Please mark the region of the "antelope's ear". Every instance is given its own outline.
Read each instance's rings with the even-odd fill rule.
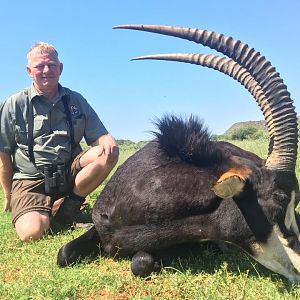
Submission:
[[[224,199],[229,198],[233,198],[231,197],[236,196],[241,193],[244,187],[246,179],[251,173],[251,169],[244,167],[242,168],[232,168],[223,174],[221,176],[218,180],[213,186],[212,189],[217,196]]]

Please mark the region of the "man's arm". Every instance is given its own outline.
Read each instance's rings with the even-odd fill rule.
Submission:
[[[10,208],[11,193],[12,183],[13,169],[11,155],[0,151],[0,183],[2,187],[4,194],[4,209],[5,211],[9,211],[11,207]]]

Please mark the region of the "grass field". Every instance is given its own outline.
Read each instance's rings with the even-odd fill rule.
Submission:
[[[140,279],[132,276],[130,270],[130,261],[125,259],[117,261],[102,255],[87,259],[83,262],[75,266],[62,269],[56,266],[56,256],[59,249],[63,244],[82,234],[84,230],[54,229],[41,240],[27,244],[22,244],[18,239],[12,226],[10,213],[0,212],[0,233],[1,237],[0,250],[0,299],[56,299],[60,300],[75,299],[213,299],[268,299],[272,300],[293,299],[300,299],[300,287],[292,284],[280,276],[264,268],[238,249],[232,248],[229,252],[223,253],[208,245],[203,244],[199,252],[179,258],[175,258],[171,265],[162,269],[161,273],[146,279]],[[239,143],[239,146],[265,157],[267,150],[267,141],[244,141]],[[120,164],[138,149],[124,145],[121,149]],[[105,183],[97,191],[90,195],[92,204]],[[297,175],[299,175],[299,164],[297,164]]]

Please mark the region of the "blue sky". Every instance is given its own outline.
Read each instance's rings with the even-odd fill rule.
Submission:
[[[187,116],[194,114],[203,118],[210,129],[211,133],[220,134],[224,133],[232,123],[243,121],[262,119],[262,115],[257,105],[250,95],[239,83],[219,72],[198,66],[174,62],[152,61],[129,61],[132,57],[148,54],[186,52],[191,53],[214,53],[209,49],[187,41],[148,33],[126,30],[113,30],[112,26],[124,24],[159,24],[198,28],[219,32],[233,37],[247,43],[266,56],[281,75],[291,94],[298,113],[300,108],[300,23],[299,19],[300,1],[296,0],[208,1],[195,0],[169,1],[160,0],[92,1],[59,0],[31,1],[11,0],[1,2],[0,19],[0,101],[31,83],[30,79],[25,71],[27,50],[37,41],[44,41],[54,44],[65,67],[61,79],[61,84],[81,93],[94,108],[109,131],[118,139],[144,140],[153,138],[149,131],[154,130],[152,121],[166,113]]]

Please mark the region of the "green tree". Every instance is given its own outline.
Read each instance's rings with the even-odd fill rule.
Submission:
[[[239,140],[252,139],[256,139],[263,136],[262,131],[263,130],[260,130],[255,127],[251,126],[246,126],[248,127],[243,127],[234,129],[230,136],[231,139],[234,140]]]

